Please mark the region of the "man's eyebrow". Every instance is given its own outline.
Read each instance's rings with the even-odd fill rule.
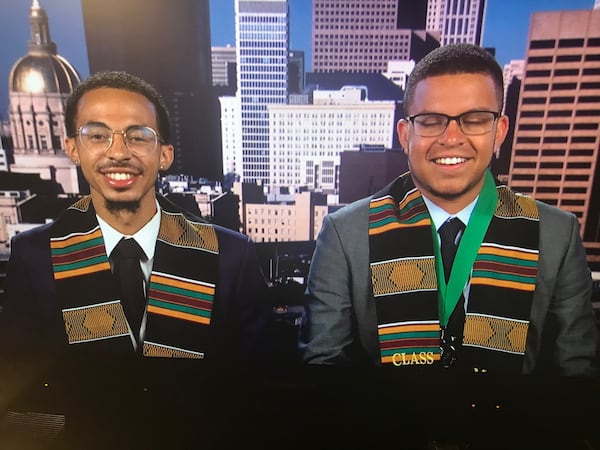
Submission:
[[[92,122],[87,122],[80,126],[102,126],[107,128],[111,130],[113,130],[110,126],[103,122],[97,121],[90,121]],[[141,123],[136,123],[128,125],[121,131],[125,131],[131,128],[136,127],[143,127],[154,128],[148,125]]]
[[[89,125],[96,126],[103,126],[109,128],[108,125],[102,122],[94,121],[90,121],[92,122],[87,122],[82,125],[83,126],[91,126]]]

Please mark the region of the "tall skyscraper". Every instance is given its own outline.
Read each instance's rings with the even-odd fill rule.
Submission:
[[[427,13],[427,30],[438,30],[441,34],[441,45],[466,42],[481,45],[483,33],[483,25],[485,13],[486,0],[428,0]]]
[[[373,72],[385,72],[388,68],[388,61],[418,60],[434,48],[439,46],[439,32],[427,33],[424,28],[425,18],[403,15],[400,9],[400,5],[407,2],[400,0],[348,0],[342,3],[334,0],[313,0],[312,49],[314,72],[333,72],[340,71],[360,73]],[[408,20],[414,20],[415,24],[409,27]]]
[[[236,42],[238,77],[237,95],[240,101],[241,113],[242,165],[241,177],[244,182],[268,184],[269,178],[270,151],[269,142],[269,121],[267,105],[287,103],[288,89],[289,21],[289,10],[287,0],[235,0]]]
[[[9,119],[14,149],[14,162],[11,166],[12,172],[40,174],[42,179],[53,180],[61,184],[64,191],[68,193],[79,193],[77,170],[66,154],[64,147],[66,132],[64,121],[64,107],[66,100],[80,81],[80,77],[74,67],[57,53],[57,45],[51,40],[48,16],[37,0],[33,0],[29,16],[31,34],[27,53],[14,64],[9,76]]]
[[[221,181],[223,175],[221,154],[220,109],[212,84],[209,0],[179,0],[169,2],[162,0],[82,0],[82,7],[88,53],[90,73],[106,70],[124,70],[139,76],[156,86],[163,95],[170,113],[172,125],[172,143],[175,147],[175,161],[168,173],[189,175]]]
[[[599,162],[600,142],[600,10],[583,10],[534,13],[531,20],[526,55],[525,71],[521,87],[521,93],[510,170],[509,183],[515,190],[527,193],[538,199],[572,212],[579,218],[582,236],[588,252],[588,260],[600,264],[600,166]]]

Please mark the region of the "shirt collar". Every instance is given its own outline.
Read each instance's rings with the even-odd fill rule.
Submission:
[[[105,244],[106,253],[109,257],[121,238],[125,237],[133,237],[143,250],[148,259],[153,259],[155,247],[160,225],[160,207],[157,201],[157,211],[147,224],[138,231],[132,235],[124,235],[116,230],[105,221],[97,215],[96,216],[102,232]]]
[[[478,196],[468,205],[456,214],[449,214],[449,213],[422,194],[422,197],[427,207],[432,220],[437,230],[451,217],[458,217],[466,226],[468,223],[473,210],[479,197]]]

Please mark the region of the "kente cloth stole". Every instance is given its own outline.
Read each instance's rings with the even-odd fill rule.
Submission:
[[[431,221],[427,208],[409,173],[405,174],[373,196],[370,203],[369,224],[369,241],[372,290],[377,314],[381,362],[397,366],[418,365],[437,366],[440,359],[440,316],[438,286]],[[539,250],[539,215],[534,199],[513,193],[505,186],[496,183],[498,199],[494,214],[477,254],[472,268],[463,343],[460,358],[474,368],[500,368],[521,373],[532,300],[536,281]]]
[[[209,331],[218,270],[218,244],[215,230],[210,224],[192,222],[176,211],[170,211],[162,207],[160,228],[156,245],[152,271],[147,289],[147,318],[142,352],[146,356],[174,357],[202,359],[209,346]],[[109,260],[106,254],[103,237],[89,196],[80,200],[66,210],[52,225],[50,242],[57,300],[61,306],[68,344],[92,344],[99,349],[131,351],[132,345],[127,322],[119,297],[117,284],[111,272]]]

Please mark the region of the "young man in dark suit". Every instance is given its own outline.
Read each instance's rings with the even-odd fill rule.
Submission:
[[[269,316],[266,285],[253,244],[248,237],[189,215],[155,192],[155,185],[159,171],[167,170],[173,161],[174,149],[170,142],[170,125],[167,110],[159,93],[145,81],[124,72],[95,73],[75,88],[66,106],[67,152],[74,164],[79,165],[92,193],[76,202],[53,222],[19,234],[13,239],[5,287],[4,311],[1,315],[2,350],[11,354],[42,354],[69,349],[86,353],[95,352],[224,361],[252,361],[265,357],[262,339]],[[121,240],[130,244],[135,241],[142,250],[133,266],[142,271],[141,307],[131,307],[119,286],[115,271],[117,249]]]

